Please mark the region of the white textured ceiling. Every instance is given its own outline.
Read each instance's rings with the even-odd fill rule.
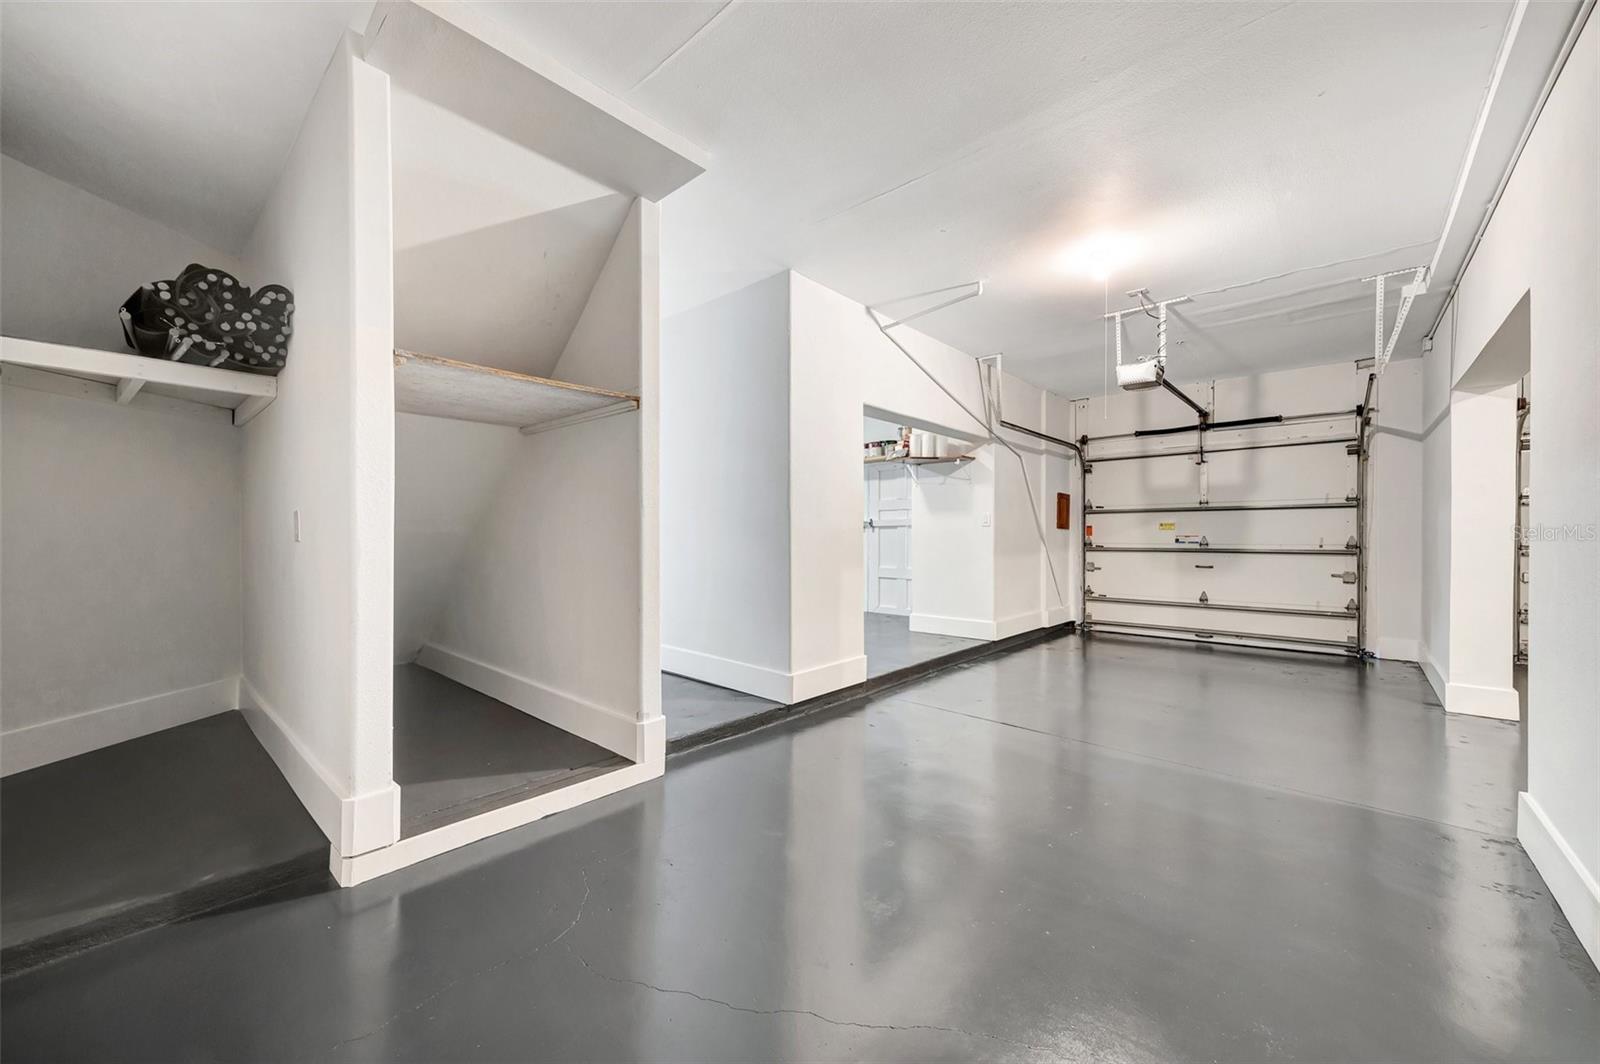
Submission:
[[[1069,395],[1098,393],[1103,376],[1103,301],[1125,306],[1124,289],[1147,286],[1159,297],[1196,293],[1173,324],[1175,377],[1237,374],[1371,353],[1371,290],[1362,275],[1427,262],[1439,237],[1513,4],[1500,2],[1241,4],[566,4],[483,4],[490,14],[549,54],[713,153],[710,171],[665,201],[663,242],[664,310],[681,310],[788,267],[868,303],[981,277],[989,283],[984,297],[921,320],[918,326],[975,354],[1004,350],[1008,369]],[[1139,261],[1102,284],[1054,268],[1064,247],[1106,229],[1135,235],[1143,247]],[[1441,283],[1413,315],[1430,322]],[[1147,331],[1129,334],[1138,351],[1150,345]]]
[[[119,3],[6,2],[0,5],[0,149],[25,163],[228,251],[236,250],[249,233],[293,143],[316,88],[345,30],[364,28],[373,2],[141,2]]]

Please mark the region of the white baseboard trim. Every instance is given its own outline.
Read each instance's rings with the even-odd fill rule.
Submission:
[[[645,760],[644,734],[648,723],[639,721],[636,717],[551,688],[449,649],[430,643],[423,647],[417,658],[420,665],[508,704],[530,715],[636,762]]]
[[[792,674],[779,670],[664,644],[661,648],[661,668],[665,671],[770,700],[787,704],[793,701],[793,679]]]
[[[1483,686],[1449,681],[1446,685],[1444,704],[1446,712],[1513,721],[1520,720],[1520,699],[1514,688]]]
[[[1527,792],[1520,792],[1518,803],[1517,837],[1592,960],[1600,966],[1600,886],[1591,870],[1587,869],[1560,832],[1550,821],[1538,801]]]
[[[233,676],[210,682],[97,709],[0,733],[0,776],[7,776],[234,709],[239,705],[239,677]]]
[[[293,791],[338,853],[359,854],[392,844],[399,837],[400,809],[400,790],[392,781],[384,787],[353,796],[314,756],[246,678],[240,684],[240,708],[257,739],[275,763]]]
[[[974,618],[966,618],[920,613],[912,613],[908,627],[914,632],[992,641],[997,638],[997,624],[993,621]]]
[[[1435,660],[1430,649],[1424,644],[1419,644],[1419,652],[1418,663],[1441,705],[1445,704],[1446,699],[1447,683],[1445,676]]]
[[[1379,637],[1374,648],[1377,657],[1381,659],[1416,663],[1421,661],[1418,640],[1394,637]]]
[[[997,620],[994,639],[1003,639],[1045,627],[1045,615],[1042,611],[1034,610],[1016,614]]]
[[[664,761],[657,761],[625,766],[594,777],[401,840],[389,846],[352,857],[344,857],[336,849],[330,856],[330,871],[342,887],[354,886],[483,839],[660,777],[664,770]]]
[[[792,704],[865,682],[867,675],[867,658],[863,655],[858,655],[825,665],[793,673],[791,697],[786,701]]]

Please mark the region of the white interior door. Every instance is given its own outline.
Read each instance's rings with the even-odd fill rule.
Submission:
[[[900,463],[885,463],[866,467],[864,529],[866,573],[865,610],[909,616],[911,610],[911,477],[909,468]]]

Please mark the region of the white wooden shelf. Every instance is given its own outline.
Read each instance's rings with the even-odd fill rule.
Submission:
[[[233,424],[242,426],[273,401],[278,390],[275,377],[177,362],[132,354],[99,350],[10,337],[0,337],[0,363],[112,385],[117,403],[128,403],[141,391],[233,410]]]
[[[394,355],[395,402],[397,411],[517,427],[526,435],[638,409],[639,396],[553,380],[397,349]]]

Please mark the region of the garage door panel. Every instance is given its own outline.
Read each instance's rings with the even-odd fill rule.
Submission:
[[[1213,503],[1229,501],[1316,501],[1342,500],[1356,493],[1358,463],[1340,446],[1279,450],[1258,450],[1209,454],[1205,467],[1208,500]],[[1194,505],[1200,498],[1200,468],[1190,455],[1120,462],[1094,462],[1090,482],[1090,502],[1096,506]]]
[[[1202,593],[1217,602],[1343,609],[1354,594],[1354,587],[1331,575],[1354,571],[1354,556],[1266,556],[1211,554],[1149,554],[1090,552],[1089,559],[1096,568],[1086,578],[1095,592],[1119,597],[1162,598],[1197,601]]]
[[[1343,547],[1356,531],[1356,512],[1354,507],[1322,510],[1178,512],[1139,514],[1089,513],[1085,519],[1093,528],[1092,542],[1104,545],[1173,545],[1182,537],[1204,537],[1211,546]]]
[[[1179,629],[1177,634],[1198,629],[1239,632],[1265,639],[1275,635],[1298,639],[1311,639],[1346,645],[1357,629],[1353,620],[1341,618],[1286,617],[1217,610],[1128,605],[1115,603],[1089,602],[1089,615],[1093,626],[1113,625],[1120,621],[1157,625]]]

